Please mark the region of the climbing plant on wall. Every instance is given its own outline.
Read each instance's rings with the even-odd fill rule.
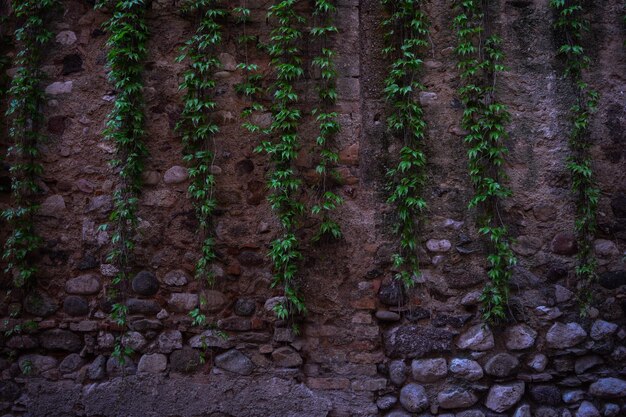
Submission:
[[[506,126],[510,120],[510,115],[505,105],[498,101],[496,95],[497,75],[505,69],[502,63],[504,57],[500,47],[501,40],[498,36],[487,33],[485,26],[487,6],[484,2],[477,0],[457,1],[458,15],[453,19],[458,41],[456,52],[459,59],[458,66],[463,83],[458,92],[465,107],[462,120],[462,127],[468,132],[464,139],[468,147],[469,173],[475,192],[469,204],[470,208],[480,208],[482,212],[479,231],[489,239],[490,251],[487,257],[489,282],[485,287],[481,298],[483,305],[483,317],[488,323],[506,318],[506,307],[509,295],[509,282],[511,275],[511,267],[516,264],[516,259],[511,249],[507,229],[502,220],[499,205],[500,201],[510,196],[513,192],[501,181],[506,178],[503,166],[508,151],[504,142],[508,137]]]
[[[381,0],[391,15],[383,21],[386,45],[383,51],[385,55],[393,59],[385,84],[384,93],[393,110],[387,119],[388,128],[401,143],[398,164],[386,172],[391,182],[391,193],[387,200],[391,204],[395,205],[398,219],[394,229],[400,240],[400,251],[392,256],[393,265],[399,272],[397,276],[407,287],[414,285],[414,277],[419,273],[418,244],[418,218],[427,206],[422,194],[425,177],[426,158],[423,149],[426,125],[423,111],[418,99],[418,93],[425,88],[419,81],[419,73],[422,67],[421,53],[428,45],[428,23],[422,8],[424,1],[418,0]]]
[[[41,63],[45,45],[50,41],[53,35],[46,27],[46,15],[57,2],[53,0],[21,0],[13,2],[14,17],[19,21],[14,35],[18,50],[14,64],[18,68],[8,91],[10,99],[6,114],[10,121],[9,138],[11,143],[8,152],[7,159],[10,164],[11,182],[13,205],[2,212],[2,216],[7,220],[12,229],[4,248],[3,258],[8,262],[7,272],[13,275],[13,282],[16,287],[23,287],[33,285],[37,271],[34,256],[42,241],[36,232],[33,220],[38,207],[34,197],[41,191],[38,181],[43,169],[40,160],[40,145],[44,138],[40,131],[44,119],[41,109],[44,95],[40,85],[43,75]]]
[[[319,133],[316,139],[316,143],[319,148],[320,159],[316,167],[316,172],[321,178],[319,202],[312,207],[312,213],[321,216],[321,221],[318,231],[314,236],[314,240],[318,240],[325,236],[329,236],[337,239],[342,235],[340,225],[332,218],[332,212],[343,202],[342,198],[330,189],[330,177],[338,178],[338,173],[333,169],[339,158],[337,153],[332,146],[332,140],[339,131],[338,113],[334,109],[337,99],[336,83],[337,73],[335,66],[336,53],[332,48],[330,42],[333,35],[339,32],[333,21],[338,10],[334,2],[329,0],[315,0],[313,15],[317,18],[317,25],[310,29],[310,33],[319,45],[319,49],[312,63],[319,73],[318,90],[319,104],[313,111],[319,126]]]
[[[142,0],[127,0],[114,2],[112,16],[104,26],[109,33],[107,61],[109,79],[116,91],[114,106],[108,117],[104,134],[106,139],[114,143],[116,147],[116,157],[111,162],[111,166],[118,172],[120,181],[113,195],[114,206],[108,220],[112,230],[112,250],[106,259],[119,269],[112,282],[121,292],[112,291],[110,297],[117,301],[112,308],[112,318],[119,326],[125,326],[128,310],[123,298],[124,293],[127,289],[131,271],[136,229],[139,220],[137,215],[139,194],[142,186],[142,174],[147,151],[144,141],[144,118],[143,83],[142,76],[147,49],[148,29],[145,23],[146,2]],[[114,353],[122,362],[130,349],[118,343]],[[95,7],[102,7],[109,2],[103,1],[97,3]]]
[[[567,160],[567,166],[572,178],[572,187],[576,200],[576,215],[575,226],[578,250],[578,264],[575,271],[578,281],[578,295],[582,315],[586,314],[592,300],[591,284],[597,279],[596,268],[597,264],[593,251],[593,241],[596,228],[596,216],[599,194],[593,173],[593,164],[590,151],[592,145],[589,130],[590,118],[597,108],[599,94],[586,83],[583,78],[584,71],[589,68],[590,59],[586,54],[582,45],[584,34],[588,29],[588,24],[583,18],[582,1],[572,0],[551,0],[550,4],[557,14],[554,26],[561,36],[563,42],[558,51],[565,59],[564,75],[572,81],[575,91],[576,101],[570,110],[571,129],[569,133],[569,145],[571,153]]]
[[[222,27],[217,21],[226,15],[226,11],[219,8],[219,2],[210,0],[194,0],[183,3],[182,12],[199,14],[199,22],[195,33],[185,44],[177,61],[188,60],[189,69],[184,73],[180,88],[185,91],[183,99],[184,107],[176,128],[181,135],[184,147],[184,159],[189,166],[188,171],[191,182],[188,188],[188,193],[194,206],[202,237],[201,255],[196,264],[195,277],[210,285],[214,279],[210,267],[215,258],[214,241],[210,228],[212,217],[216,204],[214,192],[215,178],[211,171],[214,158],[214,138],[220,129],[212,119],[212,113],[217,106],[213,98],[216,82],[212,77],[214,72],[221,66],[215,49],[222,42]],[[206,318],[198,308],[189,313],[197,325],[205,324]]]
[[[302,35],[300,27],[307,20],[295,11],[296,0],[275,1],[268,10],[267,17],[277,25],[272,29],[267,49],[276,78],[270,89],[273,101],[270,109],[273,117],[272,123],[266,131],[270,138],[262,141],[255,151],[265,153],[270,156],[272,167],[269,177],[268,185],[271,191],[269,201],[272,208],[276,213],[284,230],[282,235],[271,243],[270,257],[274,265],[273,287],[282,286],[287,302],[276,305],[275,310],[279,318],[286,318],[295,313],[306,313],[306,308],[298,289],[297,275],[298,269],[297,263],[302,257],[296,232],[299,216],[304,212],[304,205],[299,199],[299,192],[301,181],[294,170],[293,163],[297,155],[299,147],[298,127],[302,118],[301,111],[296,107],[299,97],[294,84],[304,75],[300,46]]]

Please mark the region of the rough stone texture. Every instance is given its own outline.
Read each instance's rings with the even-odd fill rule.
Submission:
[[[554,323],[552,327],[548,331],[546,335],[546,340],[549,347],[553,348],[562,349],[572,347],[580,343],[586,338],[587,334],[583,328],[577,323],[569,323],[565,324],[561,323]]]
[[[40,339],[41,346],[46,349],[55,350],[62,350],[72,352],[76,352],[80,350],[82,346],[82,341],[80,337],[74,333],[66,330],[56,329],[52,329],[46,331],[41,334]]]
[[[590,394],[597,397],[602,398],[626,398],[626,380],[611,377],[609,378],[602,378],[595,382],[590,385],[589,390]]]
[[[519,365],[519,362],[517,358],[507,353],[500,353],[490,358],[486,363],[484,368],[486,373],[493,376],[502,378],[510,375],[516,370]]]
[[[400,391],[400,395],[399,400],[402,406],[405,409],[410,412],[420,412],[426,409],[429,405],[429,401],[425,390],[423,386],[416,384],[412,383],[404,386]]]
[[[158,280],[154,274],[148,271],[141,271],[133,278],[132,283],[132,288],[137,294],[146,296],[150,296],[156,294],[159,288]]]
[[[490,329],[484,325],[480,324],[470,328],[460,336],[457,342],[457,346],[462,349],[467,349],[477,351],[485,351],[493,348],[495,343],[493,335]]]
[[[228,371],[243,375],[250,375],[254,369],[254,365],[249,358],[237,350],[232,349],[215,357],[215,365]]]
[[[417,382],[422,382],[424,383],[433,382],[443,378],[447,375],[447,361],[443,358],[438,358],[436,359],[429,359],[413,360],[411,365],[412,375]]]
[[[38,376],[22,376],[19,364],[0,359],[2,378],[0,415],[33,416],[223,417],[256,415],[355,417],[410,414],[397,402],[379,410],[380,398],[398,398],[403,384],[416,382],[410,374],[398,387],[392,382],[391,361],[443,358],[451,365],[448,376],[424,385],[432,405],[415,415],[452,417],[437,402],[436,396],[451,386],[462,386],[480,399],[468,409],[453,409],[457,417],[500,417],[517,413],[517,417],[566,417],[575,415],[582,401],[589,401],[603,414],[624,414],[624,399],[595,396],[586,391],[600,378],[624,378],[626,328],[624,300],[626,277],[622,256],[626,243],[626,155],[623,150],[625,49],[622,0],[582,2],[590,28],[581,41],[591,60],[584,77],[600,94],[599,108],[592,116],[588,140],[599,193],[598,226],[593,243],[598,260],[599,284],[592,287],[595,300],[588,319],[578,315],[574,230],[576,211],[567,164],[571,108],[576,99],[571,80],[562,76],[563,56],[557,53],[562,40],[553,30],[554,14],[547,1],[489,1],[486,32],[500,35],[507,70],[497,76],[496,95],[512,113],[507,129],[506,184],[514,193],[499,206],[499,217],[508,228],[518,260],[512,275],[506,325],[492,327],[493,343],[475,341],[462,348],[454,345],[480,326],[480,295],[487,281],[489,244],[478,229],[483,210],[466,209],[474,193],[467,169],[467,145],[460,124],[463,113],[453,20],[458,11],[450,2],[420,2],[431,28],[418,79],[426,87],[419,95],[426,123],[423,148],[427,158],[423,195],[428,206],[416,230],[421,271],[414,288],[403,290],[391,260],[399,245],[393,229],[398,210],[389,202],[387,169],[396,166],[403,139],[389,130],[387,119],[393,108],[383,93],[391,59],[382,55],[385,11],[379,0],[338,0],[337,23],[340,32],[325,44],[337,51],[337,110],[342,129],[328,143],[339,155],[336,177],[322,183],[314,168],[319,161],[318,124],[310,111],[318,105],[316,70],[310,63],[321,45],[310,35],[312,2],[296,2],[306,21],[302,38],[304,78],[294,82],[302,115],[294,173],[303,181],[296,196],[308,209],[318,202],[322,189],[335,191],[345,202],[332,215],[342,228],[342,239],[310,243],[320,218],[307,212],[297,223],[302,257],[296,279],[309,312],[305,318],[279,320],[271,307],[284,298],[280,287],[270,288],[273,270],[266,252],[282,229],[267,200],[270,157],[253,152],[262,136],[245,132],[240,114],[251,102],[233,89],[246,76],[236,65],[246,59],[258,65],[266,88],[276,75],[265,52],[254,45],[266,43],[277,19],[265,17],[269,2],[247,2],[252,10],[245,32],[255,37],[246,50],[235,42],[243,27],[229,16],[224,22],[223,43],[215,50],[222,64],[210,95],[217,105],[211,117],[221,130],[213,137],[216,209],[208,232],[215,239],[214,284],[192,279],[202,243],[192,201],[187,194],[186,164],[180,134],[172,129],[180,119],[182,93],[177,86],[189,62],[174,62],[179,48],[195,30],[197,19],[180,13],[180,0],[146,1],[149,36],[143,79],[147,155],[137,213],[139,221],[130,272],[146,279],[142,288],[131,284],[116,301],[108,302],[117,268],[106,261],[112,232],[97,229],[107,221],[121,179],[108,162],[115,157],[115,143],[102,140],[102,129],[118,93],[107,80],[105,21],[111,16],[111,9],[93,10],[93,1],[63,0],[45,19],[54,36],[43,55],[44,88],[53,85],[42,104],[41,191],[32,198],[43,207],[33,222],[43,244],[34,258],[38,267],[37,284],[25,291],[0,289],[0,349],[21,356],[38,355],[64,362]],[[182,338],[167,355],[167,367],[152,380],[147,372],[119,380],[105,371],[118,335],[134,331],[127,341],[138,348],[130,359],[139,365],[143,354],[159,354],[159,336],[165,331],[181,331]],[[482,406],[492,386],[525,381],[528,389],[519,402],[500,414]],[[574,345],[549,342],[545,336],[556,321],[577,323],[590,334]],[[539,385],[586,392],[570,404],[540,404],[533,398]],[[234,347],[255,366],[248,378],[216,366],[216,357]],[[482,373],[480,366],[503,352],[516,356],[521,365],[505,378]],[[68,351],[40,343],[49,330],[69,331],[84,365],[70,372],[80,361]],[[10,156],[0,162],[0,211],[10,207]],[[109,317],[112,302],[130,301],[129,330],[118,327]],[[88,317],[67,315],[62,307],[66,296],[82,296],[89,306]],[[190,306],[202,308],[211,330],[191,325]],[[14,19],[0,0],[0,16],[10,15],[0,28],[0,37],[16,28]],[[452,373],[454,357],[477,361],[464,373]],[[0,116],[0,153],[7,153],[6,117]],[[267,110],[250,118],[267,128],[273,120]],[[190,370],[186,364],[206,348],[205,363]],[[283,367],[274,362],[284,352],[299,366]],[[4,242],[12,227],[0,218],[0,242]],[[14,277],[3,272],[7,264],[0,259],[0,281],[8,285]],[[220,293],[205,307],[201,301],[206,290]],[[270,91],[258,98],[269,109],[272,96]],[[38,327],[18,330],[32,318]],[[45,377],[46,388],[28,388]],[[506,332],[508,328],[522,331],[520,339]],[[85,275],[94,277],[83,283],[72,281]],[[300,334],[283,331],[297,324]],[[43,303],[33,299],[36,293],[45,295]],[[1,116],[8,100],[0,100]]]
[[[162,354],[156,353],[154,354],[147,354],[143,355],[139,361],[138,366],[138,373],[151,373],[156,374],[165,371],[167,367],[167,356]]]
[[[442,329],[410,325],[395,327],[384,333],[383,338],[385,351],[388,356],[393,357],[405,357],[409,358],[420,357],[432,353],[450,351],[452,344],[453,333]]]
[[[450,409],[467,408],[473,406],[478,401],[478,397],[472,392],[464,388],[456,386],[448,388],[442,391],[437,394],[437,400],[440,406],[445,409]]]
[[[403,360],[397,360],[389,362],[388,370],[389,378],[392,383],[397,386],[402,386],[406,380],[408,371],[408,367]]]
[[[455,377],[463,379],[470,381],[475,381],[481,379],[483,376],[483,370],[479,363],[470,359],[466,359],[454,358],[450,363],[450,371]]]
[[[507,349],[512,350],[522,350],[527,349],[533,346],[537,337],[537,332],[529,326],[524,324],[520,324],[511,327],[506,330],[505,335],[505,342]]]
[[[496,412],[501,413],[509,409],[517,403],[521,399],[525,389],[525,384],[522,382],[513,382],[515,383],[493,385],[490,389],[487,397],[485,401],[485,406],[491,410]]]

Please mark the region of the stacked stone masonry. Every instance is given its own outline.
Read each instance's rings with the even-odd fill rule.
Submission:
[[[481,319],[479,298],[486,279],[486,247],[476,227],[477,213],[466,208],[472,193],[460,121],[462,109],[456,93],[461,81],[455,64],[452,2],[425,2],[432,50],[426,51],[422,80],[427,89],[419,95],[428,126],[425,149],[429,163],[425,193],[428,209],[420,230],[422,273],[418,286],[407,291],[395,280],[390,258],[398,242],[392,232],[393,208],[386,203],[386,172],[399,148],[385,126],[386,105],[382,89],[388,63],[381,56],[383,9],[378,0],[338,0],[338,83],[340,195],[346,200],[336,214],[345,236],[337,242],[307,243],[316,230],[315,220],[307,218],[300,231],[305,258],[300,267],[304,296],[309,312],[296,332],[272,311],[283,295],[271,287],[271,264],[266,254],[280,227],[266,200],[267,158],[252,151],[261,139],[241,128],[240,111],[249,104],[233,88],[244,76],[236,67],[244,54],[236,42],[240,26],[227,23],[219,56],[224,68],[218,73],[216,157],[212,169],[217,181],[215,285],[204,289],[192,276],[200,248],[195,217],[186,192],[188,179],[179,138],[173,129],[182,106],[178,84],[186,63],[175,63],[178,49],[194,30],[193,22],[178,13],[179,0],[152,0],[147,21],[151,34],[144,78],[149,152],[140,204],[135,268],[128,299],[129,330],[123,338],[135,353],[123,364],[110,355],[121,329],[109,318],[111,305],[106,296],[116,269],[105,261],[111,236],[97,227],[107,220],[117,179],[108,162],[114,155],[113,144],[102,141],[102,130],[116,93],[106,79],[106,11],[93,11],[93,1],[65,0],[49,19],[55,37],[45,55],[46,93],[43,191],[36,227],[44,239],[37,288],[27,294],[9,290],[10,275],[2,275],[0,387],[0,415],[7,417],[146,417],[265,416],[626,417],[626,161],[626,33],[621,0],[589,2],[587,16],[591,24],[586,46],[592,62],[587,79],[602,97],[591,127],[594,167],[601,192],[595,248],[599,274],[590,315],[581,319],[576,298],[574,208],[566,165],[569,109],[575,94],[563,73],[548,0],[491,1],[489,23],[502,35],[507,69],[497,81],[500,99],[512,113],[507,171],[514,194],[500,210],[515,240],[513,249],[520,260],[513,273],[508,323],[489,327]],[[314,180],[316,121],[309,114],[301,127],[302,149],[295,164],[307,190],[302,197],[306,202]],[[270,2],[248,0],[252,19],[247,29],[267,42],[270,27],[264,15]],[[315,107],[315,84],[308,78],[298,84],[306,112]],[[211,326],[195,328],[187,312],[200,306]],[[267,55],[252,48],[248,57],[271,77]],[[35,320],[36,330],[10,331],[25,320]],[[0,209],[11,205],[10,193],[0,193]],[[6,185],[9,166],[1,165],[0,178]],[[310,12],[311,2],[297,2],[303,13]],[[268,123],[269,114],[257,114],[257,123]],[[0,219],[0,237],[5,238],[8,226]]]

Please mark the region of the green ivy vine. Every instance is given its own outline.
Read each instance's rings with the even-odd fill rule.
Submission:
[[[112,225],[112,249],[106,261],[113,264],[119,269],[112,282],[118,290],[111,290],[110,297],[117,301],[112,307],[111,317],[120,326],[126,326],[128,309],[123,299],[130,279],[137,223],[138,199],[142,184],[142,173],[148,152],[143,140],[145,135],[144,124],[145,120],[142,77],[147,49],[148,29],[145,23],[145,16],[147,5],[145,0],[124,0],[115,2],[112,8],[112,16],[104,26],[109,33],[107,60],[109,71],[109,79],[116,91],[114,106],[108,117],[104,133],[105,139],[113,142],[116,147],[116,157],[111,162],[111,166],[118,171],[120,182],[113,195],[114,207],[109,216],[109,225],[103,225],[102,230]],[[122,362],[130,353],[130,349],[118,340],[113,354]],[[106,6],[107,0],[96,3],[97,8]]]
[[[7,273],[12,274],[14,286],[19,288],[33,285],[36,277],[35,255],[42,242],[35,229],[34,218],[39,206],[34,197],[41,192],[38,179],[44,170],[39,160],[41,153],[39,146],[45,138],[41,132],[44,117],[40,109],[45,97],[40,85],[44,75],[41,69],[41,62],[45,46],[52,38],[53,34],[45,26],[47,13],[57,4],[55,0],[15,0],[13,4],[14,17],[19,21],[14,35],[18,50],[14,63],[17,67],[17,72],[12,81],[8,93],[10,98],[6,114],[10,122],[9,137],[11,144],[8,150],[7,159],[10,165],[13,206],[3,211],[2,216],[8,221],[12,230],[5,244],[3,257],[7,262]]]
[[[338,240],[342,235],[341,228],[331,215],[333,210],[343,203],[343,199],[329,188],[329,176],[338,179],[339,175],[333,168],[338,161],[339,155],[332,147],[331,141],[340,130],[337,112],[333,110],[337,100],[337,92],[336,88],[337,72],[335,65],[336,52],[329,45],[332,36],[338,33],[338,29],[334,23],[334,18],[337,13],[337,7],[333,1],[325,0],[315,0],[313,15],[318,19],[318,26],[311,28],[310,35],[319,42],[319,52],[313,59],[312,64],[319,72],[318,94],[319,104],[313,111],[319,126],[319,133],[316,139],[316,143],[320,150],[320,159],[315,169],[321,180],[319,201],[311,208],[312,214],[321,216],[321,222],[318,230],[312,241],[318,241],[324,236],[329,236]]]
[[[414,277],[419,274],[418,241],[418,219],[426,207],[426,203],[422,195],[422,190],[425,180],[426,159],[423,149],[426,125],[424,113],[417,96],[424,88],[419,79],[419,73],[423,64],[421,53],[428,45],[428,23],[422,7],[425,2],[421,0],[381,0],[391,15],[383,23],[386,45],[382,52],[393,59],[385,84],[384,92],[387,100],[392,106],[393,111],[387,118],[388,128],[402,144],[397,165],[386,172],[391,182],[391,193],[386,202],[396,205],[397,215],[397,222],[394,229],[400,240],[400,251],[392,256],[393,267],[399,271],[396,278],[402,281],[407,288],[413,286],[415,282]]]
[[[512,273],[511,268],[518,262],[511,249],[507,228],[502,221],[499,210],[499,202],[513,193],[502,181],[506,176],[503,167],[508,150],[504,142],[508,137],[506,126],[510,120],[510,115],[506,106],[498,101],[496,97],[497,74],[505,70],[502,63],[504,56],[500,48],[501,39],[497,36],[485,34],[485,20],[486,4],[478,0],[464,0],[456,2],[459,12],[453,21],[458,40],[456,51],[459,60],[458,65],[463,83],[459,91],[460,98],[465,107],[462,119],[462,126],[468,133],[463,140],[468,146],[469,172],[475,193],[469,204],[469,208],[480,208],[483,213],[480,220],[480,233],[487,237],[490,243],[490,251],[487,257],[489,266],[488,275],[490,282],[485,286],[481,299],[483,306],[483,318],[488,322],[498,321],[506,318],[506,308],[509,296],[509,283]]]
[[[576,94],[576,102],[570,109],[570,117],[572,125],[569,135],[569,145],[571,153],[567,160],[567,166],[572,178],[572,188],[576,198],[576,215],[575,226],[578,250],[578,264],[575,270],[578,281],[578,296],[582,314],[586,315],[592,301],[592,285],[597,279],[596,267],[597,263],[593,250],[593,241],[596,230],[596,218],[598,202],[600,192],[593,175],[593,164],[590,152],[592,144],[589,133],[589,126],[592,115],[597,110],[599,94],[584,81],[583,74],[590,64],[590,58],[586,55],[582,44],[584,33],[589,30],[588,24],[583,18],[582,0],[551,0],[550,4],[557,16],[554,25],[564,42],[557,51],[566,59],[564,75],[573,81]]]
[[[210,267],[216,256],[214,248],[215,242],[210,230],[213,215],[217,202],[214,194],[215,178],[211,170],[214,159],[214,138],[220,129],[212,119],[212,113],[217,105],[213,98],[216,83],[212,76],[221,65],[216,53],[216,48],[222,41],[222,27],[218,20],[226,15],[226,11],[219,8],[219,2],[214,0],[190,0],[182,4],[182,12],[187,13],[196,13],[200,18],[195,34],[186,42],[177,61],[189,60],[189,68],[184,74],[179,89],[185,91],[183,99],[184,107],[176,129],[182,135],[184,158],[189,167],[188,171],[191,182],[188,188],[188,193],[194,206],[202,237],[201,255],[195,266],[195,277],[207,284],[213,284],[214,278]],[[197,308],[190,312],[193,324],[201,326],[206,324],[206,316]]]
[[[282,236],[272,242],[269,255],[274,265],[273,287],[282,286],[287,302],[276,304],[275,311],[278,317],[284,319],[296,313],[305,314],[306,308],[298,288],[297,276],[298,268],[297,263],[302,257],[296,232],[299,217],[304,213],[304,204],[298,199],[301,182],[294,169],[293,164],[299,149],[298,127],[302,116],[301,111],[296,107],[299,97],[294,85],[296,81],[303,77],[304,71],[299,43],[303,35],[300,26],[307,21],[294,10],[298,0],[281,0],[271,5],[267,14],[267,18],[278,23],[272,30],[267,48],[276,78],[270,89],[273,101],[270,108],[273,118],[271,126],[265,131],[271,138],[263,141],[254,151],[269,155],[272,163],[272,169],[269,175],[268,185],[272,193],[268,198],[272,208],[276,213],[284,229]]]

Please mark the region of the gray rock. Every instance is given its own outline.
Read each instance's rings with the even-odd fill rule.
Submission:
[[[448,252],[451,248],[452,246],[449,240],[443,239],[430,239],[426,242],[426,246],[429,251],[434,252]]]
[[[235,302],[234,309],[235,314],[246,317],[250,316],[254,313],[256,309],[256,305],[255,301],[250,299],[244,298],[240,298]]]
[[[172,372],[185,373],[190,373],[198,369],[201,363],[200,358],[200,353],[196,350],[189,347],[182,348],[184,349],[174,351],[170,356],[170,360],[171,368]]]
[[[551,243],[551,249],[553,253],[567,256],[575,254],[577,250],[576,239],[575,235],[570,232],[559,232],[553,239]]]
[[[52,314],[57,311],[58,305],[51,297],[46,294],[42,293],[38,291],[33,291],[25,296],[23,304],[25,311],[33,315],[41,317],[46,317]]]
[[[45,93],[49,95],[55,95],[68,94],[72,92],[73,86],[73,81],[66,81],[64,82],[55,82],[49,85],[45,89]]]
[[[138,366],[138,373],[150,373],[157,374],[165,371],[167,367],[167,356],[157,353],[152,354],[145,354],[140,358]]]
[[[299,367],[303,362],[302,357],[293,349],[287,346],[283,346],[273,351],[271,355],[275,365],[281,367],[288,367],[286,368]]]
[[[137,352],[141,351],[147,344],[146,340],[142,334],[138,332],[134,331],[127,331],[122,337],[122,342],[124,346],[128,347],[134,351]]]
[[[551,385],[535,385],[530,388],[530,395],[538,404],[543,405],[559,405],[561,402],[561,393],[559,389],[555,386]]]
[[[443,378],[447,375],[447,363],[445,358],[437,358],[435,359],[427,359],[413,360],[411,365],[412,371],[413,379],[419,382],[427,383],[436,381]]]
[[[158,281],[156,277],[152,272],[146,271],[141,271],[133,278],[132,283],[132,287],[133,291],[140,295],[149,296],[155,295],[159,289],[159,285]]]
[[[462,411],[455,414],[454,417],[485,417],[485,415],[482,411],[478,410],[464,410],[466,411]],[[443,417],[443,415],[439,415],[438,417]]]
[[[403,360],[396,360],[389,363],[388,372],[390,381],[395,385],[399,386],[403,385],[406,380],[408,368]]]
[[[617,417],[620,412],[620,408],[618,404],[608,403],[604,405],[603,412],[602,412],[604,417]]]
[[[132,314],[154,315],[158,314],[162,307],[154,300],[140,299],[131,298],[126,301],[129,313]]]
[[[294,342],[296,336],[291,328],[278,327],[274,329],[273,341],[278,342],[290,343]]]
[[[517,358],[507,353],[500,353],[490,358],[485,365],[485,372],[490,375],[502,378],[510,375],[519,367],[519,362]]]
[[[602,320],[596,320],[593,324],[590,332],[591,338],[597,341],[607,338],[611,336],[617,332],[619,325]]]
[[[531,417],[531,409],[529,405],[528,404],[524,404],[518,407],[513,415],[513,417]]]
[[[574,295],[574,293],[568,289],[560,285],[555,285],[555,296],[557,303],[561,303],[569,301]]]
[[[65,30],[58,33],[55,38],[55,41],[60,44],[65,46],[69,46],[73,44],[77,41],[77,37],[74,31]]]
[[[199,349],[212,348],[228,349],[228,348],[232,347],[232,343],[228,339],[224,337],[219,333],[212,330],[208,330],[200,334],[193,337],[189,339],[189,345],[193,348]]]
[[[604,363],[604,360],[600,356],[596,355],[587,355],[576,359],[574,367],[576,374],[582,374],[596,366]]]
[[[620,251],[614,242],[609,240],[603,239],[597,239],[594,243],[594,250],[597,256],[607,258],[619,255]]]
[[[57,367],[58,361],[54,357],[35,354],[29,354],[21,356],[18,360],[19,368],[23,375],[34,376],[41,375]]]
[[[140,332],[152,331],[156,331],[160,330],[163,326],[162,322],[159,320],[149,319],[145,319],[139,318],[141,319],[131,319],[129,326],[131,330],[134,330]]]
[[[378,320],[385,322],[392,322],[399,321],[401,317],[399,314],[391,311],[385,310],[380,310],[376,311],[375,316]]]
[[[556,409],[552,407],[548,407],[542,406],[544,407],[538,407],[535,411],[534,417],[561,417]]]
[[[495,384],[490,389],[486,400],[485,401],[485,406],[491,410],[500,413],[504,412],[514,406],[522,398],[525,388],[524,382],[512,382],[514,383],[502,384]]]
[[[595,397],[604,398],[626,398],[626,381],[612,377],[607,378],[602,378],[592,384],[589,388],[589,393]]]
[[[177,184],[182,183],[186,181],[188,177],[188,170],[181,166],[173,166],[165,172],[163,179],[166,184]]]
[[[74,372],[80,368],[84,364],[84,360],[80,356],[79,354],[75,353],[71,353],[62,360],[59,366],[59,371],[63,374]]]
[[[64,198],[60,195],[53,195],[48,197],[47,197],[41,205],[38,214],[42,216],[48,217],[63,218],[66,214],[66,207]]]
[[[563,393],[562,398],[563,402],[567,404],[574,404],[579,402],[585,399],[586,395],[585,391],[581,390],[570,390],[572,391],[567,391]]]
[[[457,346],[462,349],[467,349],[475,351],[486,351],[492,349],[495,344],[493,334],[487,325],[479,324],[469,328],[467,331],[462,334],[457,342]]]
[[[168,301],[168,304],[174,311],[182,313],[187,313],[197,307],[199,302],[199,298],[197,294],[187,293],[172,293]]]
[[[224,308],[228,301],[227,297],[223,293],[219,291],[212,290],[208,290],[203,293],[204,299],[202,306],[201,306],[204,311],[211,312],[218,312]]]
[[[108,375],[113,377],[118,376],[123,376],[132,375],[136,373],[136,367],[131,358],[126,356],[123,361],[118,360],[118,358],[114,357],[110,357],[106,363],[106,370]]]
[[[543,354],[535,354],[529,359],[527,363],[529,367],[538,372],[540,372],[544,371],[548,363],[548,358]]]
[[[450,371],[455,377],[469,381],[475,381],[481,379],[483,376],[483,370],[479,363],[473,360],[467,359],[456,358],[451,360],[450,367]]]
[[[63,305],[63,309],[65,313],[71,316],[83,316],[89,314],[89,305],[87,301],[83,297],[74,295],[70,295],[65,298]]]
[[[537,336],[537,332],[526,324],[518,324],[507,329],[505,333],[505,342],[507,349],[512,350],[522,350],[527,349],[533,346],[535,342]]]
[[[429,406],[429,401],[425,389],[420,385],[413,383],[405,385],[401,390],[399,400],[404,409],[408,411],[413,413],[420,412],[424,410]]]
[[[385,395],[377,400],[376,403],[377,407],[381,410],[385,411],[391,409],[398,401],[398,400],[395,396],[391,395]]]
[[[189,282],[189,278],[185,271],[179,270],[172,270],[165,274],[163,278],[163,283],[170,286],[183,286]]]
[[[386,305],[393,306],[403,306],[406,302],[406,298],[403,286],[403,284],[395,280],[391,280],[391,281],[383,284],[380,288],[378,295],[380,302]]]
[[[250,359],[242,353],[236,349],[232,349],[215,357],[215,365],[220,368],[228,371],[242,375],[251,375],[254,369],[254,365]]]
[[[85,274],[72,279],[68,280],[65,285],[65,291],[70,294],[81,295],[91,295],[99,293],[101,286],[100,280],[98,276],[94,274]]]
[[[437,328],[414,325],[402,325],[392,328],[383,334],[383,340],[385,353],[390,357],[419,358],[431,353],[441,353],[450,351],[454,334],[446,330]]]
[[[621,286],[626,285],[626,270],[617,270],[619,271],[614,271],[602,273],[599,277],[599,284],[603,287],[607,289],[616,289]]]
[[[160,334],[157,339],[157,348],[159,353],[170,353],[174,350],[182,348],[182,344],[183,340],[181,332],[177,330],[166,330]]]
[[[387,414],[386,417],[412,417],[411,415],[403,411],[399,410],[395,410]]]
[[[600,413],[597,409],[592,403],[584,400],[578,409],[575,415],[577,417],[601,417]]]
[[[99,355],[89,366],[87,370],[87,377],[92,380],[100,380],[104,378],[106,374],[105,368],[106,366],[106,359],[103,355]]]
[[[77,335],[67,330],[55,329],[51,329],[43,332],[40,336],[40,343],[43,348],[51,350],[62,350],[72,352],[77,352],[81,350],[83,343],[81,338]]]
[[[438,393],[437,398],[440,407],[446,409],[453,409],[470,407],[478,401],[478,397],[472,392],[462,387],[454,386],[455,387],[450,387]]]
[[[560,323],[555,323],[548,331],[546,335],[546,340],[549,348],[562,349],[573,347],[585,340],[587,333],[578,323],[571,322],[566,324]]]

